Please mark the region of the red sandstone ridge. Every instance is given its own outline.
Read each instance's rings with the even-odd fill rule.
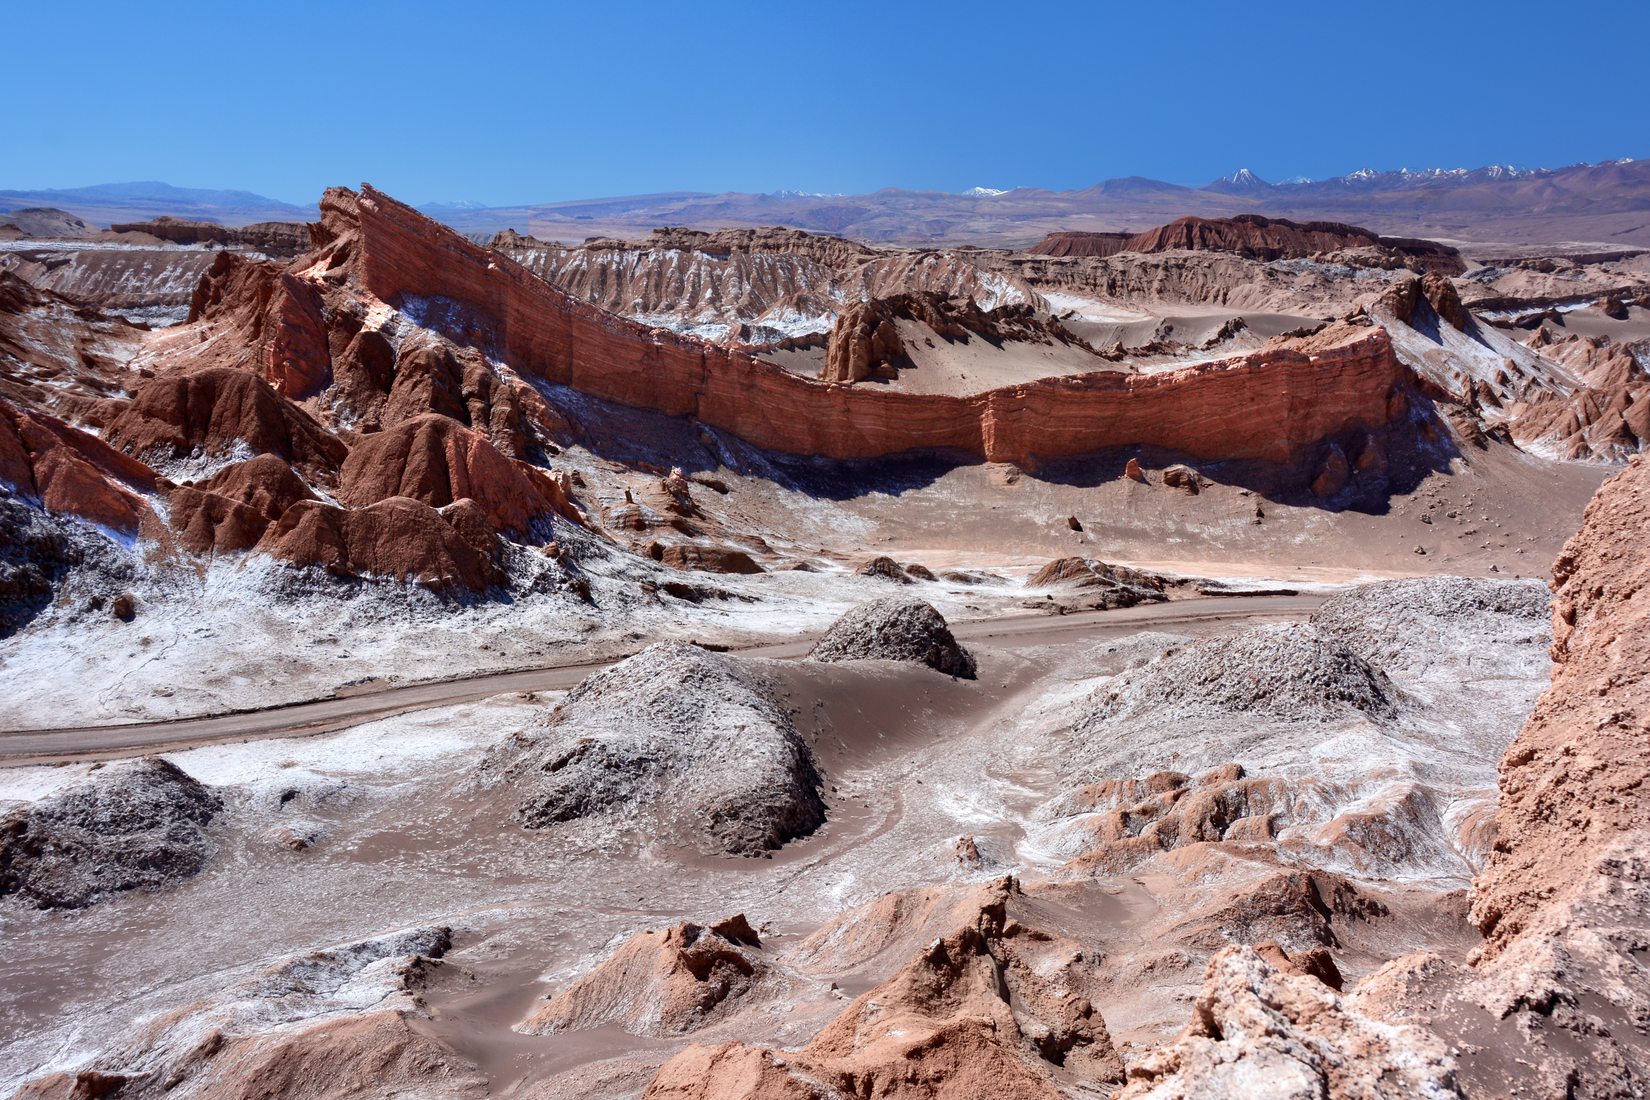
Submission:
[[[1243,358],[1151,375],[1097,374],[1036,381],[964,397],[881,392],[822,385],[746,355],[616,318],[551,287],[505,256],[482,249],[382,193],[366,187],[360,194],[337,188],[325,194],[318,237],[322,251],[309,257],[306,270],[327,282],[342,279],[386,303],[406,305],[437,299],[452,303],[452,321],[491,346],[515,371],[611,401],[704,421],[770,450],[838,459],[874,457],[918,449],[945,449],[1020,465],[1132,443],[1154,445],[1198,456],[1288,461],[1329,433],[1387,423],[1390,396],[1408,381],[1380,330],[1350,330],[1343,345],[1307,352],[1273,347]]]
[[[1381,237],[1368,230],[1343,223],[1315,221],[1303,223],[1248,214],[1227,218],[1186,217],[1135,235],[1065,231],[1053,233],[1025,250],[1029,253],[1061,257],[1105,257],[1124,252],[1154,253],[1178,250],[1231,252],[1263,261],[1298,258],[1356,248],[1379,248],[1397,254],[1423,270],[1458,274],[1466,269],[1457,249],[1431,241]]]

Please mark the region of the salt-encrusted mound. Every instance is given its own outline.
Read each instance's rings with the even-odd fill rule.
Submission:
[[[1147,666],[1120,676],[1109,685],[1081,725],[1087,727],[1133,719],[1210,718],[1239,715],[1271,721],[1309,721],[1333,718],[1353,711],[1377,718],[1396,717],[1398,692],[1387,676],[1337,640],[1308,625],[1266,625],[1232,635],[1209,638],[1169,652]]]
[[[615,666],[592,675],[572,691],[541,734],[505,771],[522,793],[516,816],[531,829],[576,820],[634,830],[710,852],[755,855],[811,833],[826,820],[820,778],[812,753],[793,728],[782,704],[754,662],[681,643],[660,643]]]
[[[64,791],[15,809],[0,820],[0,896],[14,893],[38,908],[82,908],[108,893],[139,888],[154,889],[198,873],[210,853],[205,828],[222,806],[207,788],[166,760],[152,757],[110,765]]]
[[[1449,645],[1473,651],[1476,657],[1489,654],[1491,645],[1474,646],[1475,636],[1485,643],[1524,642],[1535,649],[1545,651],[1549,633],[1548,592],[1536,580],[1496,580],[1443,576],[1387,581],[1361,586],[1328,599],[1313,615],[1311,624],[1367,661],[1394,672],[1421,671],[1416,665],[1435,663],[1434,652]],[[1445,646],[1426,644],[1441,640],[1446,631],[1450,636]]]
[[[975,677],[976,664],[972,655],[957,643],[942,615],[928,603],[919,600],[886,597],[853,609],[840,618],[815,646],[810,655],[813,659],[828,662],[875,659],[916,661],[947,674],[971,679]]]
[[[1223,950],[1212,959],[1190,1024],[1174,1043],[1157,1049],[1128,1069],[1129,1085],[1121,1094],[1131,1100],[1180,1100],[1236,1096],[1265,1096],[1291,1100],[1325,1096],[1366,1098],[1408,1096],[1441,1099],[1463,1096],[1447,1043],[1420,1028],[1371,1019],[1316,978],[1285,973],[1271,967],[1253,948],[1235,946]]]

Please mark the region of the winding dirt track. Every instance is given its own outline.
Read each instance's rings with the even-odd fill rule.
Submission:
[[[317,734],[407,712],[465,703],[504,693],[565,690],[623,658],[487,674],[461,679],[427,682],[256,710],[158,722],[27,730],[0,734],[0,762],[7,765],[126,756],[213,743]],[[1327,596],[1318,594],[1202,598],[1118,610],[1079,612],[1066,615],[1030,614],[953,623],[953,632],[959,639],[1012,650],[1166,626],[1259,618],[1286,618],[1310,614]],[[785,642],[737,648],[744,655],[793,659],[806,654],[817,637],[809,633]]]

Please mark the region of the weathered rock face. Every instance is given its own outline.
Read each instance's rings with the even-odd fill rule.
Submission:
[[[1508,950],[1521,934],[1539,924],[1546,909],[1561,910],[1567,893],[1588,886],[1582,871],[1608,850],[1636,851],[1640,863],[1650,844],[1650,695],[1641,670],[1650,658],[1650,611],[1645,604],[1650,565],[1635,549],[1650,524],[1650,465],[1636,457],[1625,471],[1606,483],[1588,507],[1579,533],[1567,544],[1554,567],[1553,684],[1503,759],[1496,845],[1488,865],[1474,884],[1473,918],[1486,935],[1484,954],[1490,960]],[[1626,876],[1640,872],[1628,861],[1605,873]]]
[[[113,233],[141,233],[176,244],[209,244],[247,249],[272,257],[287,258],[299,255],[310,247],[309,226],[300,222],[273,222],[255,223],[240,227],[231,227],[212,222],[193,221],[169,216],[162,216],[146,222],[115,224],[110,227]]]
[[[480,249],[377,191],[333,190],[324,198],[321,240],[332,251],[317,266],[333,265],[386,303],[428,298],[455,301],[484,318],[497,353],[514,368],[601,398],[679,416],[692,416],[772,450],[835,458],[860,458],[934,447],[1020,464],[1137,441],[1197,455],[1287,461],[1303,447],[1339,430],[1387,423],[1390,394],[1405,380],[1381,330],[1359,330],[1342,345],[1306,353],[1274,348],[1236,361],[1148,375],[1100,374],[1035,382],[967,397],[872,392],[861,387],[825,387],[770,364],[613,318],[549,286],[507,258]]]
[[[1561,340],[1547,339],[1547,330],[1541,328],[1532,343],[1542,355],[1571,371],[1582,384],[1568,393],[1544,389],[1532,392],[1511,410],[1512,430],[1515,440],[1553,451],[1567,459],[1623,461],[1642,451],[1650,437],[1650,378],[1631,350],[1604,337],[1567,336]]]
[[[403,497],[390,497],[360,508],[342,508],[316,500],[298,501],[267,528],[255,549],[295,565],[319,567],[335,577],[359,580],[391,579],[416,583],[428,588],[481,590],[502,582],[503,575],[496,561],[497,541],[484,516],[463,500],[440,511],[424,502]]]
[[[1303,258],[1350,249],[1372,248],[1393,253],[1422,270],[1459,274],[1466,269],[1457,249],[1431,241],[1381,237],[1366,229],[1341,223],[1315,221],[1306,223],[1246,214],[1228,218],[1183,217],[1163,226],[1134,235],[1111,233],[1056,232],[1026,250],[1030,253],[1062,257],[1077,256],[1106,257],[1122,252],[1157,253],[1177,250],[1230,252],[1264,261]]]
[[[490,245],[568,293],[612,312],[689,332],[720,344],[770,345],[785,339],[825,332],[843,305],[899,292],[932,292],[946,298],[969,298],[988,311],[1007,304],[1037,304],[1039,296],[1021,281],[981,265],[968,255],[949,251],[878,251],[858,243],[776,227],[705,232],[665,228],[636,243],[598,239],[567,249],[509,232],[497,235]]]
[[[1164,579],[1158,575],[1093,559],[1071,557],[1052,560],[1026,580],[1027,588],[1060,587],[1104,594],[1107,606],[1123,607],[1134,606],[1144,602],[1161,602],[1167,599]]]
[[[0,823],[0,897],[11,893],[38,908],[80,908],[107,894],[134,889],[156,889],[195,874],[204,866],[211,849],[204,830],[222,806],[217,798],[197,781],[160,757],[110,765],[63,791],[10,812]]]
[[[969,298],[948,299],[936,293],[910,292],[851,304],[838,314],[830,333],[821,381],[852,383],[873,377],[894,378],[907,358],[899,321],[913,322],[943,341],[954,342],[981,339],[999,346],[1006,342],[1087,345],[1053,321],[1039,319],[1028,305],[1008,305],[986,312]]]
[[[1242,1095],[1308,1100],[1326,1096],[1362,1100],[1399,1096],[1463,1097],[1447,1044],[1423,1030],[1369,1018],[1316,978],[1279,972],[1250,947],[1227,947],[1213,958],[1190,1025],[1174,1043],[1155,1051],[1129,1068],[1126,1100],[1215,1100]]]
[[[765,984],[771,984],[772,967],[765,957],[759,937],[741,914],[705,927],[686,922],[662,932],[644,932],[626,941],[611,956],[528,1015],[514,1030],[527,1034],[541,1035],[617,1024],[629,1033],[644,1036],[683,1035],[712,1024],[749,1005]]]
[[[317,499],[300,477],[280,458],[267,454],[229,466],[200,484],[176,488],[167,499],[171,525],[182,547],[196,553],[229,553],[251,549],[259,542],[269,525],[300,501]]]
[[[531,829],[577,821],[590,828],[629,830],[718,854],[758,855],[813,832],[826,820],[817,765],[759,668],[744,659],[709,652],[690,645],[661,643],[580,683],[527,748],[505,763],[504,776],[519,792],[518,818]]]
[[[116,450],[98,438],[42,413],[26,413],[0,403],[0,476],[25,499],[37,500],[49,512],[73,516],[124,534],[135,534],[154,516],[145,496],[155,490],[155,474],[149,467]]]
[[[745,551],[725,547],[685,544],[661,545],[655,542],[650,549],[650,555],[662,563],[678,569],[720,573],[749,575],[765,572]]]
[[[270,453],[328,483],[348,452],[344,443],[250,372],[226,368],[210,368],[193,373],[161,375],[143,383],[130,406],[114,416],[105,435],[109,442],[154,464]]]
[[[919,662],[946,674],[971,679],[975,677],[976,666],[974,657],[956,642],[943,616],[928,603],[918,600],[889,597],[874,601],[848,612],[833,625],[809,653],[813,659],[827,662],[875,659]]]
[[[537,517],[552,513],[572,511],[565,488],[543,471],[502,455],[485,437],[444,415],[430,413],[360,439],[343,464],[338,483],[338,501],[361,507],[393,497],[409,497],[439,509],[465,497],[478,503],[496,530],[528,533]]]
[[[962,926],[932,941],[888,981],[859,998],[800,1051],[780,1055],[740,1043],[690,1047],[662,1066],[644,1097],[740,1100],[774,1097],[872,1096],[896,1100],[954,1100],[991,1095],[1055,1100],[1065,1094],[1054,1078],[1063,1069],[1088,1082],[1117,1082],[1123,1070],[1104,1023],[1087,996],[1094,974],[1070,942],[1009,920],[1002,899],[985,904]],[[1013,895],[1019,887],[1009,880],[998,889]]]

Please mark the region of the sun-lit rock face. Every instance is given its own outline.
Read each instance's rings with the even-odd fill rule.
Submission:
[[[945,449],[1023,466],[1127,443],[1145,443],[1201,456],[1285,462],[1333,432],[1388,423],[1405,375],[1379,329],[1349,330],[1343,343],[1302,351],[1276,347],[1233,360],[1147,375],[1108,373],[1041,380],[964,397],[877,392],[855,387],[825,387],[744,354],[617,318],[548,285],[513,260],[473,245],[371,187],[359,193],[334,188],[321,201],[326,252],[314,268],[344,273],[379,300],[392,303],[436,301],[461,305],[447,310],[450,322],[521,372],[620,403],[699,420],[776,451],[841,459],[873,457],[920,449]]]

